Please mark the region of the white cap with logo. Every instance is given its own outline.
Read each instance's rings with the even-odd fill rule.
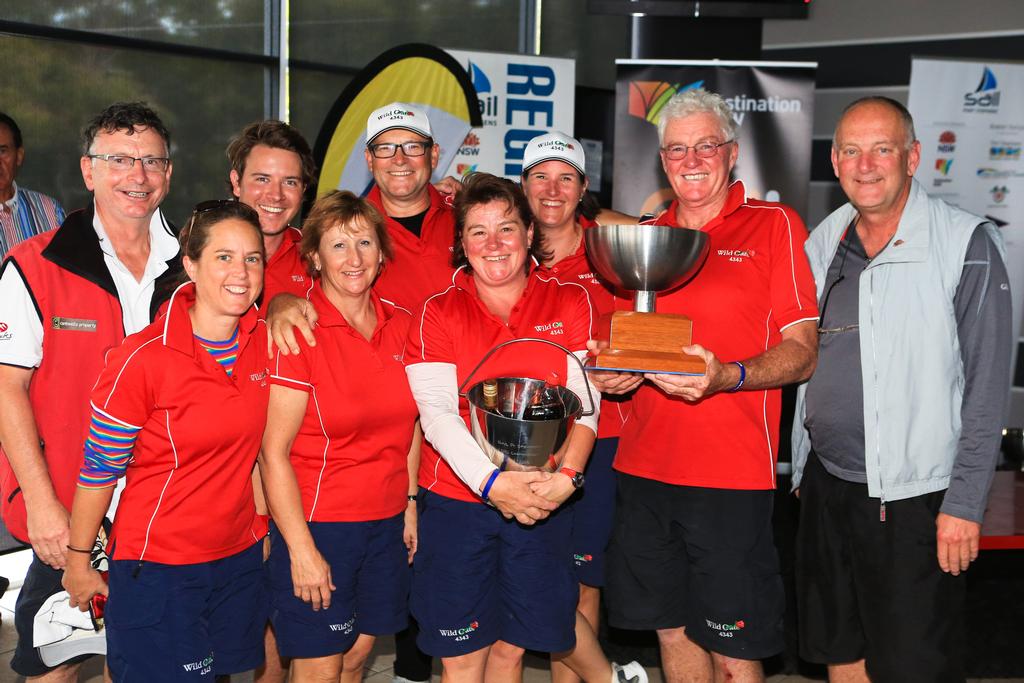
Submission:
[[[577,170],[580,174],[586,175],[585,166],[585,156],[581,142],[563,133],[557,131],[536,137],[529,141],[524,151],[523,171],[524,175],[530,168],[540,163],[553,160],[565,162]]]
[[[429,120],[423,112],[404,102],[394,102],[372,112],[368,118],[367,123],[366,140],[369,145],[378,135],[389,130],[398,129],[408,130],[429,138],[432,134]]]

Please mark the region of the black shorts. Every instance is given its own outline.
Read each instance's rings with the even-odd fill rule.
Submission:
[[[725,490],[672,485],[620,473],[615,520],[608,556],[606,601],[611,626],[638,630],[684,628],[689,639],[710,651],[736,658],[756,661],[783,651],[784,594],[776,551],[772,539],[772,511],[774,491]]]
[[[63,571],[54,569],[42,562],[33,552],[32,560],[17,599],[15,609],[15,625],[18,636],[18,641],[10,665],[15,672],[23,676],[40,676],[56,668],[45,665],[39,655],[39,650],[33,646],[33,634],[34,619],[39,609],[49,597],[64,590],[62,584]],[[69,660],[65,664],[72,664],[84,661],[93,655],[83,655]]]
[[[868,497],[867,485],[844,481],[828,473],[813,453],[807,461],[800,489],[801,511],[797,542],[797,588],[801,656],[808,661],[831,665],[865,659],[868,672],[875,683],[963,681],[963,623],[966,588],[965,574],[955,577],[940,570],[937,559],[935,521],[944,495],[942,491],[886,503],[885,522],[880,521],[880,499]]]

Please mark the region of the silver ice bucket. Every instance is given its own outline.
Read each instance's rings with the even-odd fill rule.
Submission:
[[[549,385],[542,380],[516,377],[486,378],[472,385],[464,393],[465,381],[459,390],[469,403],[471,432],[480,447],[496,465],[503,469],[545,468],[553,455],[561,448],[577,417],[594,414],[595,404],[588,385],[589,410],[584,411],[581,399],[575,393],[563,386]],[[539,392],[545,392],[547,399],[560,407],[560,417],[552,419],[528,419],[528,411]],[[522,338],[505,342],[490,350],[467,377],[467,383],[491,355],[506,345],[522,342],[537,342],[557,347],[575,360],[583,372],[583,365],[572,352],[558,344],[542,339]],[[497,381],[497,410],[485,408],[483,385],[489,378]]]

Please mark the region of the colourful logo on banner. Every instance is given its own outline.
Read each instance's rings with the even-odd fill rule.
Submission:
[[[1001,186],[996,185],[990,191],[993,201],[997,203],[1001,203],[1005,200],[1006,196],[1009,192],[1008,188],[1005,185]]]
[[[477,94],[488,93],[492,91],[492,87],[489,79],[486,75],[483,70],[471,61],[468,64],[468,70],[472,84]]]
[[[994,145],[990,147],[990,160],[1019,160],[1021,156],[1021,146],[1001,145]]]
[[[956,137],[955,133],[951,131],[943,131],[939,137],[938,152],[944,154],[949,154],[953,153],[955,149]]]
[[[1000,93],[995,75],[989,67],[985,66],[979,83],[975,90],[964,94],[964,112],[979,112],[994,113],[998,110],[1000,97]]]
[[[948,175],[950,171],[951,166],[953,162],[953,159],[949,159],[937,158],[935,164],[935,169],[943,175]]]
[[[476,164],[466,164],[460,163],[456,165],[456,170],[460,177],[465,178],[470,174],[477,171],[478,165]]]
[[[630,81],[629,88],[628,113],[632,116],[646,120],[653,125],[657,125],[660,118],[661,111],[670,98],[679,92],[702,87],[705,81],[701,80],[682,86],[678,83],[673,85],[663,81]]]

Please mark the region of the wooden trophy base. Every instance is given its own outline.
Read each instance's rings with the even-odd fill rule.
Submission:
[[[633,311],[618,311],[601,317],[596,336],[600,347],[594,368],[607,370],[702,375],[706,373],[706,363],[701,357],[682,353],[679,348],[691,344],[692,332],[692,320],[683,315],[662,313],[644,313]]]

